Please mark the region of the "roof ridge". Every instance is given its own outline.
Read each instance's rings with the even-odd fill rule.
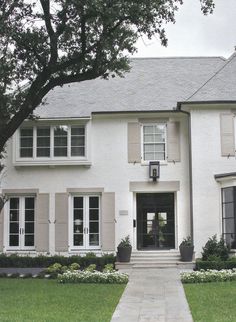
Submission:
[[[188,101],[203,88],[207,84],[221,72],[228,64],[232,62],[232,61],[235,57],[236,56],[236,52],[234,52],[219,69],[204,83],[191,95],[184,101]]]

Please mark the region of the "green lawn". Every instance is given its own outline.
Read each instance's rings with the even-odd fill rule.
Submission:
[[[213,283],[191,284],[184,284],[185,291],[191,311],[193,316],[194,322],[236,322],[236,281],[232,282],[219,282]]]
[[[109,322],[121,295],[126,285],[108,284],[58,284],[57,280],[11,279],[6,279],[0,278],[0,321],[23,322],[29,321],[34,322],[38,321],[43,322],[50,322],[55,321],[60,322],[64,321],[83,322]]]

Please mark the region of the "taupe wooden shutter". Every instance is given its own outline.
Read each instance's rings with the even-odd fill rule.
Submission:
[[[115,193],[112,192],[102,193],[102,213],[101,217],[102,221],[101,239],[102,247],[102,251],[114,251],[115,249]]]
[[[180,123],[178,122],[168,122],[167,125],[167,158],[168,162],[172,162],[172,161],[176,162],[180,161]]]
[[[4,221],[4,207],[0,213],[0,251],[3,251],[3,229],[4,223],[3,225]]]
[[[129,163],[133,163],[135,162],[140,163],[141,161],[141,132],[140,125],[137,121],[136,123],[132,122],[134,123],[128,123],[128,161]]]
[[[39,193],[41,194],[37,194],[36,205],[35,233],[35,243],[36,251],[39,252],[48,252],[49,250],[49,194],[47,193]]]
[[[55,221],[56,219],[55,226],[55,250],[58,252],[67,252],[68,250],[68,194],[66,193],[56,193],[55,196]]]
[[[234,128],[234,118],[232,113],[228,113],[226,114],[221,114],[220,117],[221,140],[221,155],[224,156],[235,156],[235,147]]]

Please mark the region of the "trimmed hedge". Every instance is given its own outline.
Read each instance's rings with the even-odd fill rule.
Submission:
[[[200,259],[196,260],[196,269],[197,271],[202,270],[207,270],[209,269],[214,270],[231,269],[236,268],[236,257],[234,258],[229,258],[228,260],[224,261],[216,260],[218,261],[205,261]]]
[[[57,256],[42,256],[42,255],[34,257],[26,256],[19,256],[16,254],[8,255],[4,254],[0,254],[0,267],[6,268],[9,267],[25,268],[26,267],[41,267],[45,268],[55,263],[59,263],[64,266],[68,266],[74,263],[78,263],[82,269],[92,264],[96,265],[97,270],[102,270],[106,264],[114,264],[117,258],[112,254],[105,254],[100,257],[96,257],[96,254],[89,253],[85,256],[78,256],[74,255],[69,257],[61,256],[55,255]]]

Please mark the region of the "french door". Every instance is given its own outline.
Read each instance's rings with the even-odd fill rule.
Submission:
[[[99,223],[100,213],[100,200],[99,196],[91,195],[85,195],[81,196],[72,196],[72,229],[73,233],[72,240],[73,248],[84,249],[100,249],[100,227]]]
[[[10,197],[9,200],[8,216],[7,220],[8,228],[8,248],[16,250],[30,250],[34,249],[35,243],[35,197]]]

